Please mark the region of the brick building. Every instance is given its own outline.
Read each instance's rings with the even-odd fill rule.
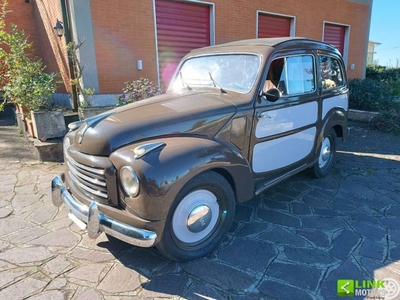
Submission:
[[[57,20],[62,21],[65,28],[70,29],[72,39],[84,38],[85,42],[79,53],[81,62],[86,65],[83,77],[84,85],[96,91],[94,102],[100,105],[115,103],[114,98],[116,94],[120,93],[125,81],[146,77],[152,81],[160,84],[165,88],[180,58],[192,49],[242,39],[259,37],[300,36],[323,41],[333,44],[341,51],[347,65],[348,73],[350,78],[364,77],[368,47],[368,39],[372,5],[372,0],[265,0],[210,0],[206,1],[188,0],[124,0],[112,1],[96,0],[9,0],[9,22],[15,23],[29,34],[37,55],[43,59],[48,71],[61,72],[64,84],[60,85],[58,92],[63,95],[71,93],[69,82],[69,65],[66,50],[66,43],[70,37],[66,34],[59,39],[52,30]]]

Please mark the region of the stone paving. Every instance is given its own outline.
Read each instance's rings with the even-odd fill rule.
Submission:
[[[238,205],[234,224],[229,234],[216,251],[204,258],[184,263],[167,261],[154,249],[136,248],[103,234],[96,240],[90,240],[68,217],[65,208],[58,209],[52,205],[49,186],[51,178],[63,170],[63,165],[54,163],[38,163],[27,147],[24,138],[19,136],[17,127],[0,126],[0,299],[239,299],[337,299],[337,279],[368,280],[390,278],[400,281],[400,137],[370,131],[353,123],[349,141],[338,145],[338,160],[330,176],[319,180],[313,179],[304,174],[299,174],[246,203]]]

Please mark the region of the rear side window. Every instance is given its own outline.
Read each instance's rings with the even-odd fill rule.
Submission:
[[[298,56],[292,56],[276,59],[271,63],[266,82],[264,90],[272,87],[276,87],[280,91],[281,95],[290,95],[311,93],[311,92],[315,91],[315,72],[313,55],[300,55]]]
[[[319,61],[321,78],[320,77],[322,88],[325,90],[333,88],[340,87],[344,85],[343,74],[342,70],[341,70],[339,61],[335,58],[324,55],[319,55],[318,58]]]

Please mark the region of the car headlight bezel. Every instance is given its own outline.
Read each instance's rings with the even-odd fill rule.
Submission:
[[[125,166],[120,169],[119,173],[120,179],[120,184],[125,194],[130,197],[135,197],[139,194],[140,188],[139,178],[136,172],[129,166]]]
[[[64,158],[67,157],[67,151],[70,146],[71,146],[71,142],[69,138],[70,137],[64,137],[63,142],[63,152]]]

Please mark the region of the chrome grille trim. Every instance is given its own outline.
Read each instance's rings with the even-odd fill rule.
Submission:
[[[104,177],[105,171],[106,170],[91,167],[81,164],[77,162],[69,155],[67,157],[68,161],[69,161],[78,167],[87,171],[91,173],[94,173],[98,175],[103,175]]]
[[[79,172],[70,162],[67,162],[68,165],[70,170],[74,175],[79,177],[84,180],[92,183],[96,185],[100,185],[101,186],[106,187],[106,182],[104,181],[98,180],[100,179],[90,177],[85,175],[84,174]]]
[[[104,199],[108,199],[109,197],[107,189],[107,185],[105,175],[105,170],[103,169],[88,166],[78,162],[75,160],[68,153],[65,155],[68,172],[72,181],[77,187],[86,192],[87,192],[87,196],[91,198],[95,197],[99,197]]]
[[[98,190],[95,190],[85,185],[79,181],[78,180],[74,180],[74,183],[78,185],[79,187],[96,196],[98,196],[106,199],[108,198],[108,194],[106,193],[104,193]],[[72,178],[74,178],[75,179],[77,177],[72,176]],[[70,173],[71,175],[73,174],[71,173]]]
[[[100,187],[90,183],[90,182],[85,181],[78,177],[74,176],[75,175],[71,172],[69,172],[69,174],[75,183],[79,183],[87,187],[88,188],[92,189],[92,190],[101,192],[105,194],[107,194],[107,188],[103,187]]]

